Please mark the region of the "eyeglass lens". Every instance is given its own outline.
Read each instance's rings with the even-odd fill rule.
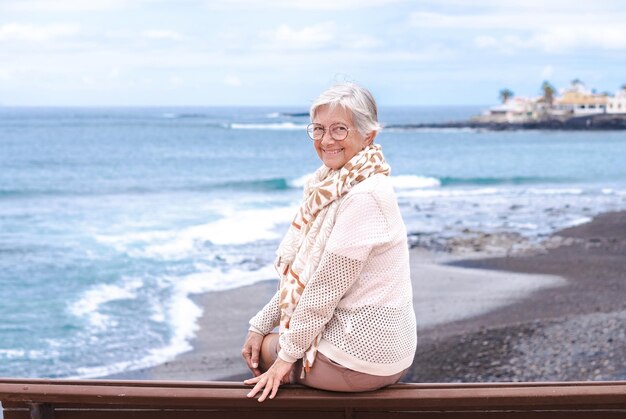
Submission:
[[[337,141],[341,141],[347,137],[349,130],[347,127],[341,124],[334,124],[329,127],[330,137]],[[322,139],[326,131],[325,127],[319,124],[311,124],[307,127],[307,131],[311,139],[318,141]]]

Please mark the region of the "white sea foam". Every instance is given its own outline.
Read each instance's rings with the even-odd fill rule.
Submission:
[[[166,308],[168,320],[175,332],[169,344],[165,347],[153,350],[150,356],[157,356],[161,358],[171,358],[181,353],[191,349],[190,341],[195,335],[199,327],[197,322],[203,312],[201,308],[194,303],[190,296],[208,292],[222,291],[252,284],[262,280],[276,278],[277,274],[273,265],[267,265],[260,269],[251,271],[237,269],[233,269],[226,272],[213,268],[181,277],[171,278],[174,288],[173,294]]]
[[[192,349],[190,342],[195,336],[199,328],[198,321],[203,313],[202,308],[195,304],[191,297],[196,294],[214,291],[220,291],[240,287],[276,277],[276,272],[273,265],[268,265],[260,269],[249,271],[235,269],[224,272],[214,268],[180,277],[172,277],[163,279],[172,286],[171,296],[163,309],[168,322],[174,332],[168,343],[163,347],[151,349],[148,354],[140,359],[119,362],[103,366],[78,368],[76,378],[87,378],[100,377],[136,369],[154,366],[168,361],[183,353]]]
[[[26,351],[22,350],[10,349],[0,349],[0,357],[11,359],[14,358],[21,358],[25,356],[26,355]]]
[[[120,253],[129,253],[131,247],[139,243],[146,243],[170,240],[174,237],[175,233],[171,231],[151,231],[147,232],[132,232],[121,235],[95,235],[94,238],[99,242],[110,246]]]
[[[314,173],[309,173],[302,176],[292,180],[288,181],[288,185],[291,187],[296,188],[303,188],[307,181],[313,177]]]
[[[135,279],[126,281],[123,285],[107,284],[99,284],[91,288],[84,292],[80,299],[76,301],[69,306],[69,312],[78,317],[84,318],[86,317],[92,327],[99,329],[103,329],[109,326],[113,326],[117,323],[111,317],[98,311],[102,305],[116,300],[135,299],[136,295],[135,291],[143,285],[142,281]]]
[[[399,191],[396,195],[403,197],[416,197],[420,198],[443,197],[462,197],[466,196],[470,197],[474,196],[491,195],[497,195],[501,193],[501,190],[494,188],[482,188],[478,189],[422,189],[406,191]]]
[[[385,131],[393,132],[430,133],[445,133],[457,134],[477,132],[481,130],[474,128],[467,127],[457,128],[449,127],[445,128],[429,127],[409,127],[398,126],[389,128],[383,127]]]
[[[230,126],[231,129],[264,130],[302,130],[306,129],[307,124],[297,124],[290,122],[283,122],[279,123],[232,123]]]
[[[568,227],[572,227],[584,224],[589,222],[592,221],[592,217],[581,217],[570,220],[562,227],[564,228]]]
[[[509,222],[505,224],[507,227],[512,228],[517,231],[522,230],[530,231],[534,231],[539,229],[539,225],[535,223],[527,222]]]
[[[4,358],[7,359],[16,359],[20,358],[25,359],[40,359],[44,357],[46,352],[37,350],[10,349],[0,349],[0,359]]]
[[[237,245],[256,242],[262,240],[275,240],[281,237],[284,232],[275,230],[278,225],[288,223],[296,212],[297,207],[286,206],[282,207],[240,210],[230,207],[223,207],[220,212],[223,217],[209,223],[192,226],[178,230],[133,232],[117,235],[95,235],[96,240],[113,248],[118,252],[137,258],[145,257],[169,260],[178,260],[205,252],[206,244],[221,245]]]
[[[579,188],[531,188],[526,191],[530,194],[541,195],[579,195],[583,193],[583,190]]]
[[[283,232],[276,231],[276,227],[281,224],[288,223],[298,209],[294,207],[280,207],[276,208],[247,210],[232,214],[221,219],[210,223],[191,227],[176,233],[167,240],[153,245],[148,245],[142,253],[144,256],[160,258],[168,260],[175,260],[188,257],[205,243],[209,242],[215,245],[234,245],[250,243],[262,240],[276,240],[282,237]]]
[[[431,177],[427,177],[412,175],[399,175],[397,176],[392,176],[391,179],[393,185],[395,189],[416,189],[429,188],[440,187],[441,183],[439,179]]]

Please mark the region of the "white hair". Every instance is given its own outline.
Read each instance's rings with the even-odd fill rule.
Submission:
[[[365,88],[354,83],[349,82],[334,85],[321,93],[311,106],[310,111],[310,117],[312,122],[316,114],[320,107],[327,105],[332,109],[337,106],[341,106],[344,109],[352,113],[353,122],[358,131],[363,135],[366,136],[372,132],[379,132],[381,127],[378,121],[377,105],[371,92]]]

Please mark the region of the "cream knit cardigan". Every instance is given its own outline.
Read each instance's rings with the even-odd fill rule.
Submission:
[[[279,357],[289,363],[301,359],[317,335],[323,330],[318,350],[332,360],[352,370],[380,376],[393,375],[409,367],[412,363],[416,347],[416,325],[413,305],[406,231],[389,177],[384,175],[374,175],[353,187],[339,202],[335,223],[318,267],[306,286],[291,319],[289,330],[281,334]],[[250,330],[266,335],[280,322],[279,291],[250,322]]]

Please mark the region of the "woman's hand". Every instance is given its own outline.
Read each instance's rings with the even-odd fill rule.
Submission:
[[[253,397],[263,388],[263,392],[257,401],[262,402],[269,396],[270,400],[274,398],[281,383],[289,383],[289,376],[294,365],[279,358],[277,358],[273,365],[264,373],[251,379],[245,380],[243,384],[256,384],[254,388],[246,395],[250,398]]]
[[[261,349],[262,341],[263,343],[264,336],[258,333],[251,331],[249,331],[243,346],[242,351],[242,355],[245,360],[247,365],[256,378],[261,374],[259,367],[259,361]]]

